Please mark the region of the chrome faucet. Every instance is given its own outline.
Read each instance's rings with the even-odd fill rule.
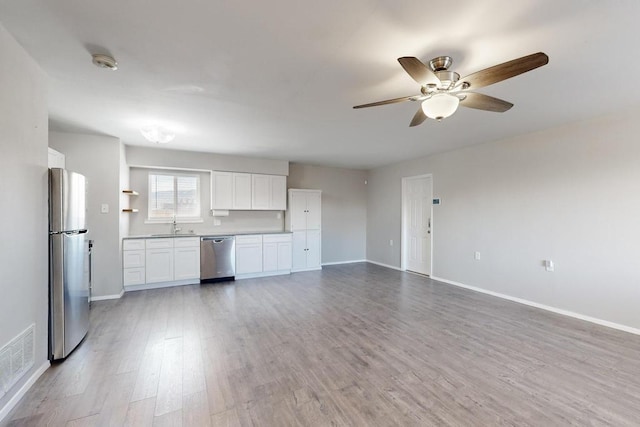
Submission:
[[[181,231],[181,228],[177,227],[177,224],[176,217],[174,214],[173,219],[172,225],[173,227],[172,234],[179,234],[177,233]]]

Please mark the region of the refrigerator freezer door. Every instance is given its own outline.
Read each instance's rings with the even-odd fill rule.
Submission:
[[[79,230],[86,229],[86,180],[83,175],[58,168],[51,168],[49,174],[50,224],[50,232],[57,232]]]
[[[89,279],[87,261],[88,263],[88,244],[85,233],[64,233],[50,236],[51,251],[50,256],[50,317],[50,343],[52,360],[66,358],[87,334],[89,323]]]

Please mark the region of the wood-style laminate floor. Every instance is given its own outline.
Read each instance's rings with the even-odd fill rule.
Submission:
[[[519,425],[640,425],[640,337],[591,324],[429,280],[418,276],[363,263],[328,267],[321,271],[203,286],[198,285],[128,293],[120,300],[94,303],[91,315],[91,330],[85,341],[64,363],[54,365],[38,381],[3,424],[32,426],[173,425],[196,426],[254,425],[275,426],[298,425]]]

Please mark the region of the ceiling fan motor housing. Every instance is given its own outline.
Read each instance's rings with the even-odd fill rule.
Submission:
[[[429,66],[433,72],[447,70],[451,66],[453,61],[451,57],[447,56],[440,56],[435,58],[434,58],[429,61]]]

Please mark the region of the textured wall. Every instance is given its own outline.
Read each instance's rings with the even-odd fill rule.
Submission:
[[[47,361],[48,332],[48,217],[47,130],[47,105],[45,75],[0,24],[0,195],[2,202],[0,221],[4,228],[4,236],[0,243],[0,295],[0,347],[35,322],[36,342],[34,367],[0,399],[0,411],[31,375]]]
[[[522,136],[382,167],[370,171],[368,194],[367,251],[368,259],[400,267],[400,245],[388,246],[389,239],[401,240],[401,177],[433,173],[434,197],[442,197],[442,205],[434,207],[433,222],[434,254],[433,275],[442,278],[636,328],[640,327],[640,311],[636,308],[640,295],[640,271],[637,267],[640,256],[640,147],[638,140],[640,129],[637,110],[599,118]],[[556,263],[555,272],[546,272],[542,265],[543,259],[551,259]],[[482,260],[474,261],[474,251],[481,251]]]

